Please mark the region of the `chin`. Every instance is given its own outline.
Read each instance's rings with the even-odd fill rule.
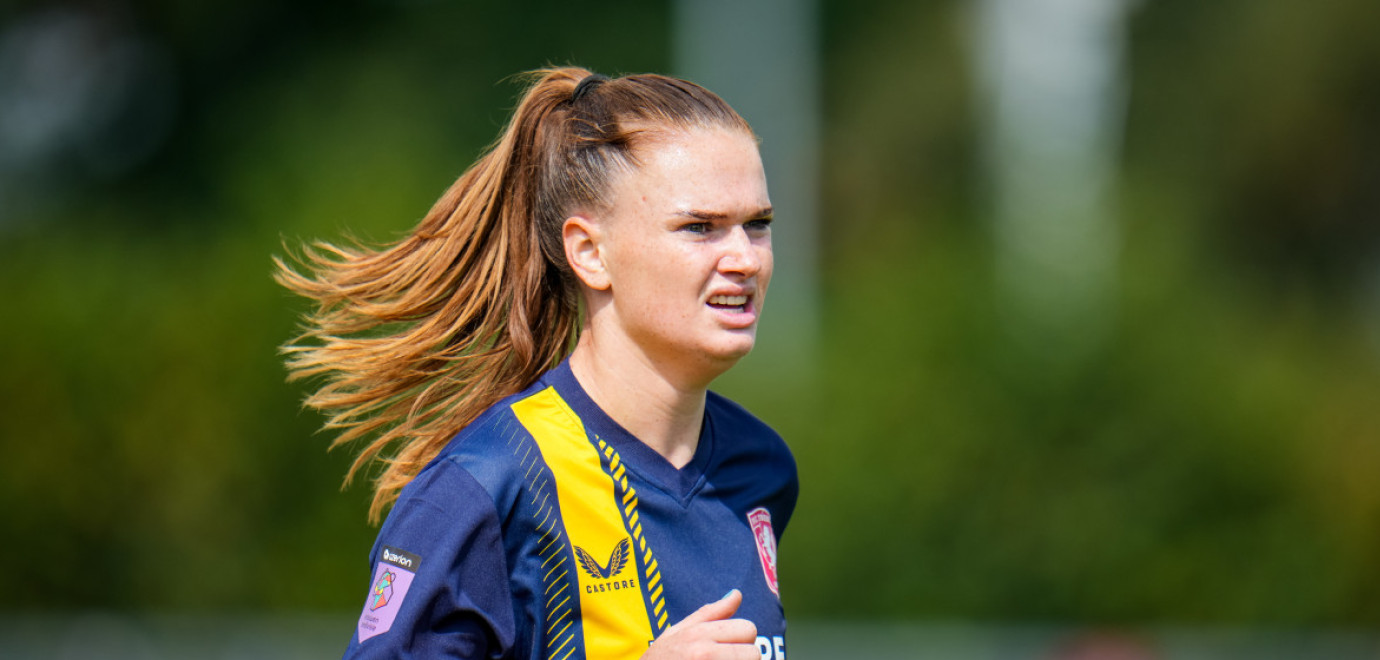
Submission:
[[[755,333],[749,335],[736,337],[729,341],[725,341],[711,347],[707,347],[704,352],[717,360],[726,362],[735,363],[750,353],[755,344]]]

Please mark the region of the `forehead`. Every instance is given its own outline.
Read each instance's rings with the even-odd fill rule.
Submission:
[[[641,207],[646,211],[665,213],[693,210],[732,214],[749,213],[770,206],[765,177],[756,141],[749,133],[735,129],[689,129],[649,135],[636,149],[637,165],[614,182],[612,200],[615,212],[622,205]]]

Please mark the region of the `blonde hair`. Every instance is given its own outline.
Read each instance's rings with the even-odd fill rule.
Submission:
[[[399,242],[379,248],[316,241],[302,248],[300,273],[275,256],[277,282],[316,303],[304,317],[303,333],[282,347],[292,381],[318,376],[323,382],[303,403],[328,415],[323,428],[339,432],[330,447],[358,442],[361,446],[345,478],[347,484],[370,463],[380,462],[368,517],[376,523],[404,486],[463,428],[498,400],[524,389],[568,354],[578,332],[579,286],[565,258],[560,225],[576,209],[606,208],[611,178],[637,166],[634,149],[640,138],[659,129],[724,128],[752,131],[723,100],[693,83],[648,73],[605,80],[579,67],[537,70],[506,128],[491,148],[448,189],[416,227]]]

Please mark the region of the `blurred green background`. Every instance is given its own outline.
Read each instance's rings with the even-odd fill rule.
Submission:
[[[1024,343],[997,290],[990,188],[982,162],[981,98],[973,71],[974,2],[821,2],[818,8],[821,114],[819,339],[810,378],[732,373],[720,387],[775,426],[795,448],[804,489],[782,549],[783,599],[792,617],[846,621],[932,620],[1372,628],[1380,623],[1380,38],[1380,5],[1372,0],[1143,0],[1126,16],[1125,97],[1115,158],[1117,257],[1104,333],[1073,358],[1052,358]],[[575,63],[604,72],[672,71],[672,6],[658,1],[455,3],[436,0],[309,3],[151,1],[7,4],[0,12],[0,274],[7,300],[0,329],[1,566],[23,567],[23,595],[0,606],[13,612],[343,612],[346,630],[367,581],[366,487],[338,491],[349,455],[327,452],[320,416],[303,411],[276,354],[305,307],[272,283],[270,256],[306,238],[398,237],[497,134],[520,88],[507,76],[550,63]],[[44,75],[25,77],[19,53],[46,53]]]

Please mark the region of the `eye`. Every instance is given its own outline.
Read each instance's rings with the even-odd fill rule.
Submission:
[[[773,218],[771,217],[764,217],[751,220],[745,223],[746,230],[754,231],[764,231],[770,228]]]
[[[706,222],[691,222],[680,226],[679,230],[691,233],[700,234],[708,233],[710,230],[710,223]]]

